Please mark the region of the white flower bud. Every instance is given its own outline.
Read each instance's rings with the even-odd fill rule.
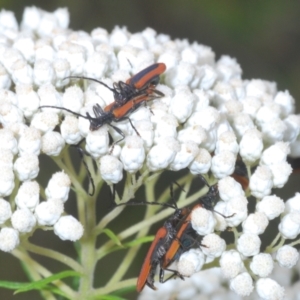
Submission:
[[[153,123],[149,120],[140,120],[135,122],[135,127],[138,132],[143,140],[145,146],[148,150],[153,144],[154,138]],[[131,116],[132,118],[132,115]]]
[[[1,167],[5,167],[12,168],[13,166],[13,160],[14,156],[12,152],[13,151],[11,151],[7,149],[1,149],[0,147],[0,165]]]
[[[48,105],[53,106],[61,107],[62,105],[61,99],[61,95],[58,93],[53,85],[49,83],[50,84],[45,84],[40,87],[37,92],[40,98],[40,106]],[[58,113],[59,111],[60,110],[48,108],[44,108],[43,111],[52,112]]]
[[[67,115],[61,124],[61,134],[67,144],[75,145],[79,143],[82,140],[83,136],[79,130],[78,125],[78,120],[76,117],[69,115]]]
[[[53,112],[49,112],[43,111],[45,112],[41,112],[34,114],[33,118],[32,118],[30,126],[37,129],[43,133],[50,131],[53,131],[56,126],[58,125],[59,121],[58,114]]]
[[[222,253],[222,255],[220,259],[220,265],[222,273],[222,274],[225,278],[229,278],[231,279],[237,276],[244,269],[244,265],[240,255],[237,251],[233,250],[229,250]]]
[[[163,115],[160,120],[156,123],[154,142],[158,144],[161,141],[159,140],[163,140],[167,137],[171,137],[176,138],[177,134],[176,128],[178,125],[178,123],[176,119],[173,115],[167,114]]]
[[[230,289],[240,296],[243,297],[249,296],[252,292],[254,288],[252,278],[249,273],[245,272],[244,272],[234,277],[236,278],[231,279],[230,284]]]
[[[5,252],[9,252],[15,249],[19,244],[19,236],[18,231],[12,228],[5,227],[1,229],[0,234],[0,250],[1,250]]]
[[[0,64],[0,88],[3,89],[9,89],[11,86],[12,82],[11,78],[9,74],[2,64]]]
[[[178,141],[171,137],[167,137],[163,139],[158,143],[158,144],[151,148],[147,156],[147,165],[151,172],[152,171],[157,171],[166,168],[174,159],[176,155],[176,153],[180,151],[180,145]]]
[[[176,66],[175,65],[172,69],[168,69],[165,76],[165,83],[173,88],[177,87],[181,85],[189,85],[191,82],[193,78],[195,72],[195,68],[192,64],[180,61]]]
[[[199,151],[196,143],[189,141],[190,142],[182,143],[181,145],[181,149],[176,155],[173,161],[170,165],[169,168],[174,171],[177,171],[186,168],[194,159],[198,153]]]
[[[38,156],[28,153],[24,153],[22,156],[17,158],[14,165],[14,169],[20,181],[30,180],[36,178],[39,172],[39,163]]]
[[[193,110],[196,97],[193,93],[190,92],[189,88],[185,86],[181,86],[181,87],[175,89],[175,94],[171,101],[170,105],[169,112],[176,117],[179,122],[180,123],[184,123],[191,114]]]
[[[2,198],[0,198],[0,224],[2,224],[6,222],[11,216],[12,214],[11,206],[9,202]]]
[[[30,7],[25,7],[22,18],[21,27],[24,30],[37,30],[39,25],[42,14],[42,10],[34,6]]]
[[[65,142],[60,133],[51,131],[47,132],[42,136],[42,152],[50,156],[58,156],[61,152],[65,145]]]
[[[280,105],[273,102],[267,102],[269,103],[264,103],[264,104],[258,111],[256,115],[256,122],[261,126],[259,127],[264,127],[267,123],[271,122],[275,119],[278,119],[280,115]]]
[[[200,235],[205,235],[209,234],[213,232],[216,221],[214,217],[212,212],[204,208],[199,206],[199,207],[193,209],[191,215],[191,223],[194,230]]]
[[[233,116],[232,125],[233,127],[237,137],[239,138],[237,139],[241,139],[246,132],[251,129],[255,128],[254,124],[252,120],[249,115],[242,113],[238,113],[240,114],[236,114]]]
[[[205,258],[203,252],[199,249],[191,249],[180,256],[177,266],[178,272],[183,276],[190,276],[194,274],[195,273],[200,271],[205,261]]]
[[[290,164],[284,161],[270,166],[269,167],[272,173],[273,177],[273,187],[276,188],[282,188],[286,183],[293,170]]]
[[[190,47],[186,47],[181,53],[182,61],[193,64],[197,64],[198,56],[196,51]]]
[[[258,235],[263,233],[268,225],[269,223],[267,216],[262,212],[256,212],[253,214],[249,214],[249,215],[242,225],[243,229],[243,233],[250,233]]]
[[[220,213],[227,217],[225,219],[227,226],[232,227],[238,226],[240,223],[246,219],[248,211],[247,210],[247,206],[248,202],[246,197],[241,195],[242,196],[236,196],[230,200],[226,202],[225,203],[221,201],[217,203],[214,209],[215,211]]]
[[[10,74],[12,73],[12,66],[16,61],[24,59],[21,53],[17,50],[12,48],[6,48],[2,53],[1,62]]]
[[[192,141],[199,145],[207,139],[207,135],[205,130],[204,130],[202,126],[198,125],[193,125],[195,126],[188,126],[178,132],[178,140],[182,143],[190,141]]]
[[[243,109],[243,113],[250,115],[251,118],[254,119],[255,119],[257,112],[261,106],[262,104],[260,100],[258,98],[254,97],[247,97],[243,99],[242,98]]]
[[[86,58],[86,51],[84,47],[80,45],[77,45],[69,41],[65,41],[67,42],[62,42],[59,47],[59,50],[57,54],[58,58],[62,58],[67,59],[70,65],[70,70],[71,74],[78,75],[82,74],[83,73],[83,69]]]
[[[66,59],[60,58],[61,59],[57,59],[53,62],[53,66],[56,77],[57,81],[56,79],[55,86],[58,88],[60,88],[64,86],[68,83],[68,80],[62,80],[65,78],[69,76],[70,76],[70,65],[68,61]]]
[[[68,240],[73,241],[73,242],[78,240],[82,237],[83,233],[83,227],[79,221],[72,216],[62,216],[54,225],[54,233],[62,240]]]
[[[293,142],[295,142],[300,132],[300,115],[289,115],[288,117],[284,119],[284,122],[286,126],[286,129],[284,133],[284,141],[286,141],[290,143]]]
[[[51,35],[51,34],[54,30],[54,29],[58,27],[58,23],[56,18],[54,14],[43,11],[41,15],[41,17],[39,25],[37,28],[37,34],[42,37],[45,37]]]
[[[38,40],[35,45],[35,60],[41,60],[45,59],[50,61],[53,62],[55,56],[55,52],[53,48],[50,44],[48,40]]]
[[[71,110],[77,113],[79,113],[81,108],[83,105],[84,98],[83,97],[83,93],[81,89],[77,86],[72,86],[68,88],[67,88],[64,93],[62,99],[62,105],[63,107]]]
[[[196,76],[193,78],[197,78],[197,77],[201,78],[200,81],[200,85],[199,83],[198,88],[202,89],[207,90],[211,89],[216,82],[218,75],[214,67],[205,64],[201,66],[196,68]],[[192,86],[195,87],[195,85]]]
[[[33,80],[35,85],[39,86],[44,84],[48,84],[53,82],[55,77],[55,73],[52,65],[50,61],[46,59],[42,59],[35,61],[33,72]]]
[[[46,201],[42,202],[36,207],[35,211],[35,215],[37,219],[39,225],[44,225],[51,226],[55,224],[57,222],[64,210],[63,200],[59,199],[49,199]]]
[[[58,172],[52,175],[51,179],[49,181],[47,186],[45,190],[46,195],[48,199],[50,198],[59,199],[63,201],[64,203],[68,199],[71,183],[71,181],[68,175],[62,171],[63,172]]]
[[[275,300],[273,299],[279,300],[284,299],[285,292],[283,287],[282,287],[275,281],[269,278],[260,278],[256,283],[256,290],[258,294],[262,299],[269,300]]]
[[[242,186],[230,176],[228,176],[223,178],[218,181],[218,187],[220,198],[224,201],[228,201],[236,197],[244,196],[244,192]]]
[[[13,190],[15,186],[15,181],[14,183],[15,178],[14,173],[11,166],[3,166],[1,167],[0,178],[0,197],[4,197],[10,195]]]
[[[67,29],[69,25],[70,19],[69,12],[67,8],[57,8],[53,13],[53,14],[56,18],[58,24],[58,28],[59,27],[63,29]]]
[[[216,108],[209,106],[200,111],[197,111],[193,113],[192,114],[189,118],[186,123],[186,126],[192,126],[199,125],[201,126],[208,132],[216,128],[217,124],[220,122],[221,116],[220,118],[220,113]]]
[[[106,155],[102,157],[101,157],[99,161],[100,167],[101,168],[99,168],[102,179],[106,181],[107,183],[111,184],[111,183],[115,184],[122,180],[123,176],[123,166],[121,162],[115,157],[110,155]]]
[[[265,196],[261,201],[257,203],[256,208],[257,211],[265,214],[269,220],[272,220],[277,217],[283,212],[285,207],[284,203],[282,199],[274,195],[269,195],[271,196]]]
[[[134,173],[141,169],[143,165],[145,158],[145,151],[143,146],[143,142],[141,138],[137,136],[128,136],[126,138],[124,147],[123,147],[121,152],[120,159],[123,164],[124,170],[128,171],[130,173]]]
[[[198,153],[198,154],[190,165],[189,167],[190,171],[193,175],[200,174],[205,174],[210,170],[211,164],[211,156],[209,152],[205,149],[203,148],[199,148]]]
[[[299,259],[299,253],[297,249],[289,245],[283,245],[285,246],[280,247],[277,252],[276,255],[276,259],[281,267],[289,268],[290,269],[294,267]]]
[[[225,251],[226,247],[226,242],[216,234],[214,233],[212,233],[207,235],[201,240],[201,244],[205,246],[201,247],[202,250],[205,255],[209,257],[214,258],[221,256],[221,254]]]
[[[235,167],[236,157],[232,152],[226,151],[224,151],[212,157],[212,161],[211,170],[213,174],[216,178],[222,178],[227,176],[233,173]]]
[[[1,142],[0,145],[0,149],[8,150],[12,152],[14,155],[18,153],[17,141],[12,131],[8,129],[0,129],[0,138]]]
[[[261,155],[263,148],[263,144],[262,135],[260,131],[259,131],[255,128],[246,131],[242,137],[240,143],[240,154],[244,162],[251,165],[255,163],[261,156]]]
[[[218,60],[216,65],[219,75],[222,79],[223,81],[227,82],[232,79],[235,78],[241,78],[242,72],[242,70],[236,59],[231,57],[227,55],[222,55],[219,60]]]
[[[278,141],[282,141],[284,137],[284,135],[287,129],[288,129],[286,124],[285,123],[285,122],[278,118],[276,118],[265,124],[264,125],[261,129],[263,136],[264,141],[265,141],[270,144]]]
[[[99,52],[95,52],[90,56],[87,59],[84,66],[84,71],[86,75],[87,76],[93,78],[100,78],[104,76],[104,75],[107,71],[108,65],[107,66],[108,61],[108,57],[103,53]]]
[[[223,105],[220,106],[220,111],[224,112],[230,118],[235,115],[238,114],[242,113],[242,111],[243,107],[241,102],[236,100],[233,100],[229,99],[229,100],[224,102]]]
[[[39,195],[40,189],[39,184],[35,181],[26,181],[21,184],[21,185],[18,190],[15,200],[15,202],[19,209],[27,208],[33,211],[38,204],[39,202]]]
[[[94,29],[91,32],[91,36],[94,41],[98,44],[99,43],[107,43],[108,41],[108,34],[107,30],[99,27]]]
[[[285,212],[287,212],[287,213],[295,211],[300,212],[300,193],[296,192],[294,197],[288,199],[285,203]]]
[[[0,123],[1,123],[3,127],[7,127],[13,124],[20,123],[24,123],[22,111],[16,106],[10,103],[4,103],[0,104]]]
[[[38,155],[40,154],[41,144],[41,135],[39,130],[35,128],[31,127],[27,127],[22,134],[19,139],[18,146],[20,155],[27,153],[31,154]]]
[[[32,78],[33,72],[32,67],[23,59],[19,59],[21,60],[18,60],[12,64],[11,69],[12,74],[11,74],[13,82],[14,82],[17,87],[17,85],[28,84],[32,84],[33,79]]]
[[[290,152],[289,143],[283,142],[276,142],[275,144],[269,147],[265,150],[263,152],[260,162],[262,164],[269,166],[273,164],[277,164],[277,163],[286,161],[287,157],[287,156]]]
[[[210,98],[209,94],[205,91],[201,89],[194,89],[193,92],[197,98],[195,102],[195,106],[194,111],[200,111],[209,106]]]
[[[120,48],[124,46],[128,42],[129,36],[129,32],[128,32],[126,27],[119,28],[121,27],[117,26],[111,31],[109,43],[115,48]]]
[[[247,257],[249,256],[253,256],[259,253],[260,248],[261,244],[261,241],[258,235],[250,233],[243,233],[238,239],[237,244],[237,248],[240,253]]]
[[[87,152],[91,154],[94,158],[98,158],[103,155],[107,153],[109,148],[109,138],[107,130],[108,130],[107,126],[104,126],[95,131],[89,131],[86,137],[86,148]]]
[[[254,173],[251,177],[250,179],[250,183],[249,185],[251,192],[252,195],[258,198],[262,198],[270,194],[273,186],[272,175],[270,168],[266,166],[258,166]]]
[[[250,268],[254,274],[260,277],[265,277],[269,276],[272,272],[274,267],[274,264],[273,259],[271,255],[267,253],[259,253],[253,257],[251,262],[250,264]]]
[[[22,208],[24,209],[19,209],[14,212],[11,218],[11,222],[13,227],[20,232],[25,233],[31,232],[33,228],[36,224],[36,219],[30,210],[26,208]]]
[[[294,211],[284,216],[279,225],[278,224],[278,228],[282,236],[286,239],[293,239],[297,237],[297,236],[300,232],[300,212],[296,211]]]
[[[281,111],[280,110],[281,116],[282,117],[286,117],[291,114],[293,114],[295,109],[295,102],[294,98],[290,95],[289,91],[285,90],[287,91],[281,92],[283,91],[279,91],[274,98],[274,102],[280,105]]]
[[[215,154],[217,154],[227,151],[231,152],[236,155],[239,151],[239,147],[237,143],[235,134],[231,131],[226,131],[228,132],[223,132],[218,138],[216,145]]]
[[[4,29],[11,29],[17,31],[18,29],[18,23],[15,16],[13,12],[2,9],[0,12],[0,27]]]

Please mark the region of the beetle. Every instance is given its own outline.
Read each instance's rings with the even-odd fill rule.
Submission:
[[[114,206],[131,205],[160,205],[166,207],[170,207],[175,209],[174,214],[165,221],[162,227],[160,227],[156,233],[155,237],[151,244],[143,263],[139,276],[138,276],[136,288],[138,292],[141,292],[146,285],[155,290],[157,289],[154,285],[154,278],[158,265],[161,269],[162,266],[163,258],[171,243],[175,237],[177,232],[178,224],[183,221],[189,210],[185,208],[179,210],[174,199],[173,185],[170,185],[170,191],[171,197],[173,204],[154,202],[133,202],[121,203]],[[177,275],[183,279],[183,278],[177,271],[173,271]]]
[[[165,254],[162,263],[160,271],[159,280],[162,283],[180,274],[176,271],[168,269],[168,266],[175,261],[179,259],[180,255],[191,248],[195,243],[198,236],[196,232],[192,227],[191,222],[191,218],[193,210],[200,207],[204,208],[208,210],[212,211],[217,198],[219,197],[218,185],[217,183],[211,186],[210,187],[204,177],[200,176],[200,177],[209,188],[208,193],[199,199],[197,204],[193,206],[193,208],[187,212],[185,217],[183,221],[180,225],[176,235]],[[166,280],[164,280],[164,270],[168,270],[173,272],[173,275]]]
[[[104,86],[113,92],[114,98],[115,101],[106,106],[104,109],[105,112],[111,111],[118,107],[122,106],[133,99],[138,96],[147,96],[148,100],[152,100],[156,98],[163,97],[164,95],[163,93],[155,89],[155,88],[159,82],[160,76],[166,69],[166,65],[163,63],[155,63],[142,70],[130,78],[126,80],[126,82],[121,81],[113,83],[113,88],[109,87],[108,85],[103,82],[93,78],[87,77],[71,76],[66,78],[88,79],[87,80],[94,81]]]
[[[98,103],[93,106],[93,110],[95,117],[93,117],[88,113],[86,113],[86,116],[75,112],[69,109],[63,107],[51,106],[48,105],[40,106],[40,108],[51,108],[60,109],[71,113],[76,116],[89,120],[90,124],[90,130],[94,131],[106,124],[111,127],[121,135],[121,139],[113,143],[113,145],[121,141],[126,137],[122,130],[115,126],[110,123],[114,122],[118,122],[128,120],[133,128],[137,135],[139,135],[138,131],[137,131],[132,122],[128,116],[131,112],[135,111],[141,105],[146,101],[151,100],[145,95],[139,95],[129,101],[122,106],[114,109],[110,111],[104,111]]]

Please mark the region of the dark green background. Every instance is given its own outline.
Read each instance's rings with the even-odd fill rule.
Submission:
[[[70,27],[76,30],[84,30],[88,32],[97,27],[104,27],[110,32],[115,25],[126,25],[129,31],[134,32],[140,31],[147,27],[152,27],[159,33],[169,34],[173,38],[187,38],[191,42],[195,41],[212,47],[218,58],[223,54],[227,54],[237,59],[243,70],[243,78],[260,78],[272,81],[276,81],[280,90],[288,89],[298,103],[300,98],[300,25],[300,1],[253,0],[249,1],[243,0],[228,1],[224,0],[205,0],[201,1],[191,0],[154,0],[150,1],[142,0],[78,0],[60,1],[38,0],[34,1],[18,0],[0,0],[0,7],[15,12],[19,22],[25,6],[35,5],[51,12],[59,7],[68,7],[70,14]],[[0,253],[0,280],[13,280],[20,281],[25,280],[18,263],[7,254]],[[0,299],[40,299],[38,294],[12,296],[12,292],[0,288]],[[277,194],[286,198],[294,194],[298,180],[294,176],[284,191],[276,191]],[[53,235],[49,233],[40,236],[53,247]],[[142,256],[137,260],[137,267],[129,277],[136,276],[142,261]],[[102,267],[106,275],[108,272],[108,266],[99,266],[99,273]],[[67,242],[59,244],[63,248],[72,247]],[[124,228],[123,220],[121,224],[115,224],[119,228]],[[111,268],[112,273],[115,268],[112,263]],[[143,208],[139,207],[136,212]],[[299,104],[296,109],[299,111]],[[113,259],[109,260],[113,263]]]

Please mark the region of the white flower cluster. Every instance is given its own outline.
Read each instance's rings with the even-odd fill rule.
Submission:
[[[300,155],[300,115],[295,115],[294,98],[287,92],[278,91],[275,83],[262,80],[243,80],[241,68],[234,58],[223,56],[217,61],[211,48],[197,43],[190,44],[187,40],[171,40],[169,36],[157,33],[150,27],[139,33],[133,34],[122,28],[116,27],[110,34],[102,28],[96,28],[90,34],[82,31],[75,32],[68,29],[69,17],[66,9],[58,9],[53,13],[48,13],[32,6],[25,9],[20,27],[12,13],[4,10],[0,11],[0,122],[3,126],[0,130],[0,162],[1,168],[0,183],[0,221],[6,225],[11,219],[11,227],[2,227],[0,234],[0,250],[11,251],[19,244],[19,233],[30,233],[36,225],[54,226],[54,232],[62,239],[75,241],[83,235],[82,225],[71,216],[62,216],[71,183],[69,177],[63,172],[54,174],[45,191],[47,200],[39,204],[39,186],[35,179],[39,172],[39,154],[58,156],[66,144],[76,144],[85,138],[87,151],[98,162],[100,175],[106,182],[116,184],[123,179],[123,170],[133,174],[144,168],[154,172],[166,169],[177,171],[187,167],[193,175],[210,173],[219,181],[220,200],[214,209],[226,218],[201,208],[193,211],[192,222],[193,228],[204,237],[202,250],[194,248],[180,257],[179,270],[186,276],[199,271],[203,265],[218,258],[222,275],[230,280],[230,288],[241,296],[248,296],[255,287],[251,273],[259,277],[255,286],[257,293],[265,299],[283,299],[284,289],[270,276],[276,262],[283,268],[295,267],[299,255],[295,248],[287,245],[278,248],[275,258],[260,250],[261,242],[260,237],[274,218],[283,216],[279,226],[279,232],[284,239],[294,239],[300,234],[300,198],[299,194],[285,202],[272,193],[272,188],[280,188],[285,185],[292,170],[287,161],[288,154],[296,157]],[[134,74],[157,61],[165,63],[167,68],[157,89],[166,95],[129,114],[139,136],[127,120],[114,123],[127,138],[113,148],[109,147],[109,132],[115,141],[120,139],[120,134],[105,124],[95,132],[90,130],[89,120],[77,117],[63,110],[38,107],[47,105],[65,108],[84,115],[88,112],[93,116],[93,106],[97,104],[103,108],[114,101],[113,93],[104,86],[94,82],[86,82],[84,88],[70,83],[68,76],[84,76],[99,79],[111,87],[114,82],[125,81]],[[229,176],[234,172],[239,155],[249,170],[249,191],[245,192],[239,183]],[[236,249],[226,250],[226,243],[213,231],[239,226],[243,228],[235,242]],[[10,204],[4,197],[9,197],[15,187],[15,178],[22,182],[14,198],[17,208],[13,213]],[[249,215],[247,210],[249,193],[258,200],[255,211]],[[60,124],[59,120],[62,115],[66,115]],[[60,131],[54,130],[59,125]]]

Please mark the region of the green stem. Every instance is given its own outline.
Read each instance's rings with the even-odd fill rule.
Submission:
[[[28,254],[24,248],[23,250],[21,246],[19,248],[12,251],[12,254],[20,260],[26,266],[27,270],[30,274],[32,281],[37,281],[50,276],[53,275],[51,272],[31,258]],[[67,295],[71,299],[73,299],[75,295],[74,291],[62,281],[58,280],[57,280],[52,283],[56,286]],[[45,295],[45,299],[55,300],[56,298],[48,291],[43,291],[41,292]]]
[[[113,285],[107,286],[93,290],[91,293],[93,295],[94,299],[97,299],[97,296],[109,294],[117,290],[129,287],[130,286],[135,286],[136,282],[136,278],[130,278],[132,279],[128,279],[118,282],[117,288],[116,285]]]
[[[39,255],[51,258],[62,263],[66,265],[75,271],[81,273],[83,272],[83,267],[74,260],[67,256],[60,253],[56,251],[45,248],[32,244],[27,240],[25,240],[21,242],[23,246],[26,250]]]

